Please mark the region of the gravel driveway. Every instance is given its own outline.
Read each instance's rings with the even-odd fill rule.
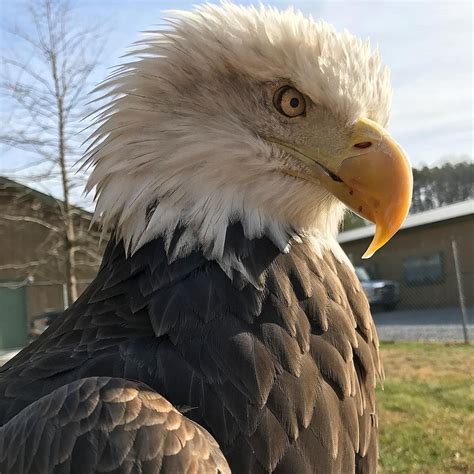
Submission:
[[[429,341],[462,342],[464,339],[462,325],[462,316],[459,308],[455,307],[453,308],[393,311],[389,312],[377,312],[373,314],[380,340],[385,341]],[[471,341],[474,341],[474,306],[468,309],[468,333]]]

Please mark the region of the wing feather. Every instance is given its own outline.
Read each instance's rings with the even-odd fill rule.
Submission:
[[[230,473],[229,467],[216,442],[207,431],[182,415],[168,401],[144,385],[116,378],[102,377],[92,377],[76,381],[59,388],[28,406],[0,428],[0,472],[7,474],[45,474],[55,472],[69,473],[77,471],[80,465],[81,472],[105,472],[128,473],[139,466],[143,471],[169,473],[190,473],[199,472]]]

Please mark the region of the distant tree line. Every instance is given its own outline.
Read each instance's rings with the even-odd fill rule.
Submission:
[[[413,169],[414,179],[413,199],[410,213],[415,213],[433,209],[450,204],[463,201],[474,198],[474,162],[464,161],[456,164],[447,163],[439,167],[430,168],[426,166],[420,169]]]
[[[441,166],[432,167],[414,168],[413,173],[414,178],[413,197],[410,213],[416,213],[463,201],[474,198],[474,163],[466,157],[466,160],[455,164],[446,163]],[[343,225],[343,230],[348,230],[367,225],[367,222],[352,212],[348,212],[345,217]]]

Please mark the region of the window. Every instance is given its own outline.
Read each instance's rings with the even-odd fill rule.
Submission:
[[[404,259],[403,266],[405,283],[409,285],[426,285],[438,283],[443,280],[443,272],[442,257],[441,253],[435,253],[435,254],[420,256],[412,256]]]

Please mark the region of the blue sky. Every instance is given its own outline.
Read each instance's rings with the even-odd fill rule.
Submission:
[[[473,151],[473,33],[472,28],[473,8],[470,1],[383,1],[365,2],[355,1],[273,0],[270,4],[280,8],[293,6],[316,19],[321,18],[333,24],[339,29],[346,29],[359,36],[370,37],[373,44],[378,45],[384,62],[390,66],[395,94],[393,104],[392,118],[389,128],[394,136],[409,154],[414,165],[435,164],[445,161],[448,156],[472,155]],[[128,45],[139,37],[138,32],[159,24],[167,9],[190,9],[195,2],[181,1],[109,0],[77,0],[79,21],[89,21],[103,18],[111,27],[104,63],[95,73],[93,80],[99,83],[107,74],[107,69],[121,62],[120,55],[124,53]],[[14,0],[0,0],[0,9],[3,19],[17,17],[21,21],[19,1]],[[21,159],[17,152],[0,149],[0,174],[15,165]],[[2,35],[2,48],[10,48],[9,39]],[[239,3],[248,4],[257,2],[241,1]],[[6,106],[2,103],[3,113]]]

